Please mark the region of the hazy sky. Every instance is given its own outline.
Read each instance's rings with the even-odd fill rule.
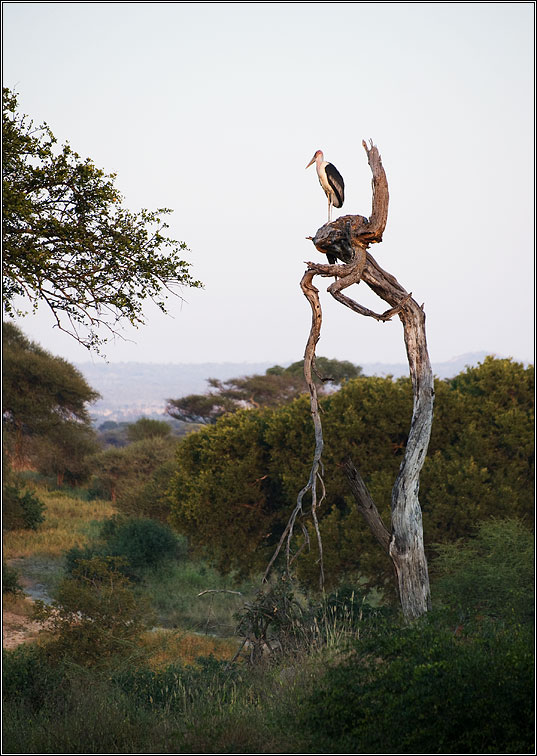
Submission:
[[[310,309],[298,285],[308,259],[324,261],[308,240],[326,220],[326,201],[313,167],[304,169],[317,148],[338,167],[346,182],[346,204],[333,215],[371,213],[371,176],[361,139],[372,138],[381,152],[390,188],[389,217],[383,243],[371,249],[378,262],[426,307],[429,350],[433,364],[473,350],[533,361],[534,285],[534,98],[534,4],[529,2],[487,3],[7,3],[3,3],[3,83],[18,92],[20,109],[39,122],[46,121],[56,136],[106,171],[118,173],[116,182],[130,209],[171,207],[170,236],[188,243],[192,274],[205,283],[204,291],[182,290],[186,302],[170,302],[173,319],[148,306],[146,327],[124,333],[137,343],[114,342],[105,350],[109,361],[188,362],[223,361],[290,361],[302,358],[310,323]],[[401,321],[384,324],[353,314],[324,292],[331,279],[319,279],[324,315],[319,354],[360,363],[405,361]],[[56,330],[45,309],[19,322],[26,334],[54,353],[76,362],[91,359],[87,351]],[[347,293],[379,312],[387,307],[362,283]]]

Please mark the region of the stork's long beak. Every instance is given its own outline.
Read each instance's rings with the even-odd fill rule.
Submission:
[[[316,159],[316,155],[313,156],[313,157],[307,165],[306,168],[307,168],[312,165],[315,161]]]

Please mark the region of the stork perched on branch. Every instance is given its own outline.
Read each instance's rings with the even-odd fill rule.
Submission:
[[[344,182],[342,177],[334,165],[324,160],[323,151],[317,150],[311,160],[306,167],[307,168],[315,162],[317,174],[321,185],[328,199],[328,222],[331,222],[331,209],[332,205],[338,208],[342,207],[344,200]]]

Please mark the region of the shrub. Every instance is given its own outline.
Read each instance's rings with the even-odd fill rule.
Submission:
[[[105,521],[101,528],[101,537],[105,541],[108,554],[125,557],[135,572],[154,567],[167,559],[177,557],[181,555],[180,543],[177,537],[167,525],[151,519],[142,519],[134,518],[124,519],[116,517]]]
[[[27,490],[22,491],[21,487],[17,484],[10,484],[3,487],[3,528],[8,530],[25,529],[37,530],[40,523],[44,521],[44,514],[45,506],[31,491]]]
[[[119,655],[132,652],[136,642],[149,623],[151,617],[146,603],[136,597],[129,580],[123,573],[124,561],[118,557],[105,557],[95,556],[90,559],[80,559],[70,575],[61,582],[57,592],[57,599],[49,606],[37,601],[33,617],[45,626],[53,638],[47,645],[47,652],[55,659],[69,659],[86,666],[100,665],[108,662]]]
[[[471,616],[477,612],[498,619],[531,622],[533,618],[534,574],[534,540],[532,532],[520,521],[512,518],[506,519],[492,519],[480,523],[474,539],[436,546],[438,555],[431,565],[431,573],[433,580],[433,594],[445,605],[457,611],[462,617]]]
[[[522,629],[507,632],[490,625],[483,626],[480,632],[472,637],[455,636],[453,629],[430,617],[408,627],[396,628],[358,645],[351,658],[330,669],[308,697],[302,713],[302,724],[317,752],[351,753],[531,753],[533,733],[533,678],[532,635]]]
[[[17,595],[23,592],[22,586],[19,583],[19,576],[16,570],[3,561],[2,566],[2,593]]]
[[[167,560],[180,558],[186,554],[186,540],[178,538],[168,526],[152,519],[125,518],[120,516],[116,516],[103,521],[97,540],[82,547],[76,546],[65,553],[65,564],[67,573],[72,575],[82,561],[97,557],[105,558],[112,557],[120,558],[117,568],[130,579],[139,580],[145,570],[154,568]]]
[[[33,711],[40,709],[46,702],[60,695],[65,679],[64,669],[60,666],[51,662],[43,648],[33,644],[23,644],[13,650],[3,652],[3,700],[12,704],[21,704],[26,708]]]

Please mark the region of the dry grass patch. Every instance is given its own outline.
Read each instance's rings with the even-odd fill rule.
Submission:
[[[87,502],[71,498],[61,492],[49,492],[40,488],[35,493],[46,506],[44,522],[35,530],[16,530],[3,532],[3,555],[5,560],[21,557],[39,556],[49,558],[59,558],[66,551],[77,545],[82,545],[86,540],[92,521],[99,521],[114,515],[116,511],[110,502],[98,500]]]
[[[160,669],[177,662],[190,665],[195,664],[198,657],[211,655],[220,660],[231,660],[237,651],[240,641],[232,638],[228,639],[220,638],[181,631],[158,629],[143,635],[142,644],[149,657],[148,662],[152,669]]]

